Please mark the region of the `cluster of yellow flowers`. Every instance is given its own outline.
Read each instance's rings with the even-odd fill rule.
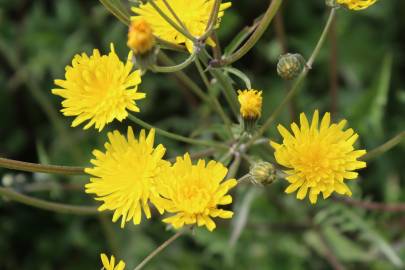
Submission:
[[[170,224],[176,229],[189,225],[205,226],[209,231],[215,230],[216,225],[212,218],[232,218],[233,212],[219,207],[233,203],[228,191],[237,185],[237,179],[227,179],[228,169],[219,162],[212,160],[207,163],[201,159],[193,163],[188,153],[176,158],[175,163],[164,159],[166,148],[161,144],[155,146],[155,129],[151,129],[147,135],[143,129],[137,137],[129,126],[126,136],[117,131],[109,132],[104,151],[94,150],[91,162],[94,166],[84,171],[91,176],[90,183],[85,185],[85,192],[95,194],[95,199],[102,202],[99,211],[109,210],[114,212],[112,219],[114,223],[121,218],[121,227],[131,220],[135,225],[140,223],[143,215],[149,220],[155,208],[161,215],[168,213],[163,222]],[[133,55],[144,54],[153,50],[156,39],[185,46],[190,53],[194,52],[195,40],[191,40],[178,31],[168,20],[179,21],[187,32],[199,41],[212,46],[216,45],[208,35],[202,40],[209,24],[215,0],[172,0],[169,7],[167,1],[156,0],[131,8],[135,13],[128,34],[128,45],[131,49],[125,62],[121,61],[115,52],[113,44],[109,53],[103,56],[96,48],[91,56],[84,53],[73,58],[71,65],[66,67],[65,80],[54,80],[58,87],[51,92],[64,98],[61,112],[66,116],[74,116],[72,128],[86,122],[84,130],[93,126],[100,131],[114,120],[123,121],[128,115],[128,111],[139,112],[137,101],[145,98],[146,94],[138,91],[138,87],[141,82],[141,70],[134,70]],[[299,124],[291,123],[291,132],[279,124],[278,130],[282,137],[281,144],[270,140],[276,162],[283,167],[284,177],[290,184],[284,192],[289,193],[297,191],[297,199],[304,199],[309,192],[309,199],[312,204],[316,203],[320,192],[325,199],[334,192],[350,196],[351,192],[344,180],[357,179],[358,173],[354,171],[365,167],[367,163],[357,160],[365,154],[366,150],[355,150],[353,146],[359,136],[351,129],[344,130],[346,119],[332,124],[330,113],[325,113],[321,120],[317,109],[313,114],[311,124],[303,112],[300,116]],[[255,124],[261,115],[262,105],[262,91],[248,89],[237,91],[241,118]],[[337,4],[346,5],[349,9],[360,10],[374,4],[377,0],[337,0]],[[126,264],[120,261],[116,267],[114,257],[109,261],[106,255],[102,253],[101,260],[106,270],[123,270]],[[259,168],[261,177],[271,184],[275,177],[263,175],[263,172],[274,172],[275,167],[262,164]],[[213,28],[218,27],[225,10],[230,7],[231,3],[222,3],[218,8],[218,19],[213,24]]]

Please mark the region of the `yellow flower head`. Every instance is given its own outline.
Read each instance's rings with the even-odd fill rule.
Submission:
[[[312,122],[310,125],[304,113],[300,114],[300,127],[295,123],[291,124],[292,133],[279,124],[278,129],[283,138],[282,145],[271,141],[271,145],[275,150],[275,157],[277,162],[288,169],[284,171],[287,175],[286,180],[290,183],[285,192],[290,193],[295,192],[298,188],[297,199],[304,199],[309,188],[309,198],[311,203],[316,203],[318,195],[321,191],[325,200],[330,194],[335,191],[340,194],[351,196],[351,191],[344,182],[345,179],[357,179],[358,173],[354,170],[366,167],[366,162],[356,160],[365,154],[366,150],[354,150],[353,145],[359,136],[351,129],[343,130],[347,121],[343,120],[336,124],[330,124],[330,114],[326,113],[322,119],[319,128],[319,112],[316,110],[313,116]]]
[[[240,112],[243,118],[248,119],[257,119],[261,116],[262,104],[262,91],[252,90],[254,89],[250,89],[248,90],[238,91],[238,100],[240,104]]]
[[[107,255],[103,253],[100,255],[103,266],[103,269],[108,270],[124,270],[125,266],[125,264],[121,259],[119,262],[115,267],[115,257],[113,256],[111,256],[111,260],[108,260],[108,257],[106,256]]]
[[[183,23],[192,36],[197,37],[202,36],[205,32],[215,0],[171,0],[166,2],[168,2],[171,8]],[[189,52],[193,52],[193,42],[179,32],[173,27],[163,18],[160,15],[151,4],[147,3],[131,9],[136,15],[131,18],[131,20],[136,21],[140,19],[145,19],[152,27],[154,34],[158,37],[166,41],[177,44],[186,44]],[[176,20],[166,5],[163,0],[155,0],[156,5],[171,19],[176,22]],[[224,11],[231,6],[231,2],[221,4],[218,16],[219,19],[224,15]],[[212,46],[216,46],[212,39],[208,39],[207,43]],[[219,28],[219,20],[215,26]]]
[[[374,4],[378,0],[337,0],[338,5],[339,4],[346,5],[347,7],[348,8],[354,10],[360,10],[365,9]]]
[[[227,219],[232,217],[233,212],[217,208],[220,205],[229,205],[232,201],[231,195],[226,195],[230,189],[236,186],[237,182],[234,178],[222,182],[227,173],[227,169],[220,163],[215,161],[211,161],[206,165],[205,160],[199,160],[197,164],[193,165],[189,155],[185,153],[184,157],[178,157],[176,163],[165,172],[160,183],[160,191],[162,195],[166,200],[165,205],[165,211],[176,214],[163,220],[164,222],[169,223],[175,228],[179,228],[186,224],[196,224],[199,226],[206,226],[209,231],[212,231],[216,226],[212,218],[218,217]]]
[[[60,96],[65,99],[62,103],[63,109],[60,111],[66,116],[77,116],[72,123],[72,128],[86,121],[89,121],[83,129],[87,129],[94,125],[100,131],[109,123],[116,119],[121,121],[127,117],[127,110],[139,112],[139,108],[136,105],[135,101],[145,97],[145,93],[141,93],[137,92],[137,88],[141,81],[140,71],[131,72],[133,65],[131,61],[132,56],[132,52],[130,52],[126,63],[121,62],[114,50],[113,44],[111,44],[111,52],[107,55],[101,55],[97,49],[93,49],[93,54],[89,57],[84,53],[81,55],[76,55],[72,61],[72,66],[66,66],[65,80],[55,80],[55,84],[62,88],[53,89],[52,93]]]
[[[134,50],[135,54],[143,54],[151,50],[155,43],[155,39],[153,35],[152,29],[147,21],[142,19],[132,22],[129,28],[128,37],[128,41],[127,43],[128,47]]]
[[[167,161],[161,160],[165,153],[165,149],[163,145],[159,145],[154,149],[154,140],[155,132],[153,128],[146,137],[144,129],[140,133],[139,139],[135,138],[132,130],[129,126],[126,138],[117,131],[108,133],[109,142],[105,143],[106,153],[96,150],[92,151],[95,158],[90,162],[96,167],[92,168],[86,168],[85,172],[93,176],[88,184],[85,185],[86,193],[93,193],[97,195],[96,200],[103,202],[98,211],[113,210],[114,214],[112,219],[115,223],[122,215],[121,224],[122,229],[126,223],[132,219],[134,224],[139,224],[141,220],[141,208],[148,219],[151,215],[148,202],[153,203],[162,214],[164,212],[159,203],[160,198],[155,186],[156,177],[160,174],[162,170],[170,165]]]

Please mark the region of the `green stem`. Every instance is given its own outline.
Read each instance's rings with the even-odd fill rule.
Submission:
[[[223,0],[215,0],[215,2],[211,12],[210,15],[205,32],[202,36],[199,37],[200,40],[204,40],[208,38],[211,34],[213,30],[218,19],[219,11],[222,1]]]
[[[151,129],[154,128],[156,132],[157,133],[163,136],[179,141],[191,144],[207,146],[213,147],[217,147],[227,149],[229,147],[223,144],[211,141],[202,140],[194,139],[186,137],[173,133],[164,130],[159,128],[157,128],[145,122],[138,118],[133,115],[129,114],[128,118],[135,123],[147,129]]]
[[[194,53],[192,53],[185,61],[177,65],[169,66],[153,66],[151,69],[152,71],[162,73],[168,73],[177,72],[182,70],[188,66],[192,63],[193,63],[196,58],[196,54]]]
[[[175,22],[166,14],[160,9],[154,1],[155,0],[149,0],[148,3],[150,3],[153,8],[158,12],[160,16],[174,28],[184,36],[192,41],[196,41],[195,37],[192,36],[187,30],[180,26]]]
[[[405,131],[403,131],[388,141],[374,149],[369,152],[360,159],[367,161],[375,158],[383,154],[391,149],[403,141],[405,137]]]
[[[0,195],[1,195],[11,200],[24,204],[38,208],[59,213],[65,214],[88,215],[95,215],[100,214],[96,207],[86,206],[77,206],[58,203],[50,202],[43,200],[35,198],[13,191],[12,189],[0,187]]]
[[[236,154],[238,155],[235,155],[235,159],[234,160],[231,164],[229,168],[229,170],[226,178],[228,179],[233,178],[235,177],[237,173],[241,163],[241,158],[240,154]]]
[[[271,125],[278,116],[286,106],[291,99],[300,89],[302,83],[306,77],[321,49],[327,37],[328,32],[336,14],[336,9],[332,8],[330,12],[329,17],[315,48],[305,66],[303,70],[292,86],[287,95],[258,131],[251,139],[247,144],[246,147],[250,147],[257,139],[261,137],[264,133]]]
[[[197,59],[195,59],[195,63],[198,71],[201,77],[209,92],[209,97],[213,107],[215,107],[215,109],[222,119],[224,123],[228,133],[231,138],[233,138],[233,134],[231,128],[232,123],[228,116],[226,114],[213,92],[207,77],[204,72],[204,71],[200,62],[197,57]]]
[[[210,69],[211,74],[216,78],[218,82],[222,87],[225,98],[227,101],[234,115],[238,120],[239,117],[239,104],[237,98],[236,92],[228,78],[220,71],[216,69]]]
[[[29,172],[46,173],[52,174],[75,175],[85,175],[84,168],[80,167],[61,166],[57,165],[48,165],[26,162],[20,161],[4,158],[0,158],[0,167],[16,170]]]
[[[262,36],[270,24],[272,20],[275,16],[281,5],[283,1],[281,0],[272,0],[267,10],[255,31],[241,48],[231,55],[221,60],[212,63],[213,66],[217,67],[222,66],[229,65],[237,61],[250,51]]]
[[[110,0],[99,0],[102,5],[111,13],[123,23],[128,26],[130,23],[130,17],[122,7],[115,4]]]
[[[143,268],[146,264],[158,254],[162,251],[173,242],[182,235],[183,235],[184,232],[183,231],[179,231],[163,243],[158,247],[151,253],[138,265],[133,269],[135,270],[139,270]]]
[[[173,74],[183,83],[195,94],[202,100],[205,102],[209,103],[209,98],[199,86],[192,80],[182,71],[178,71]],[[165,54],[161,51],[158,56],[158,60],[162,62],[167,65],[174,65],[174,62]]]

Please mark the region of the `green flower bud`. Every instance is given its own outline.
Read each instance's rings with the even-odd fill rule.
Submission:
[[[305,64],[305,59],[299,54],[292,54],[288,53],[280,56],[279,59],[277,66],[277,71],[280,77],[281,77],[285,80],[291,80],[295,78],[301,73],[304,68]]]
[[[276,171],[274,167],[271,163],[263,161],[259,161],[251,166],[249,174],[250,174],[252,180],[256,183],[264,185],[269,185],[275,181],[276,179]]]

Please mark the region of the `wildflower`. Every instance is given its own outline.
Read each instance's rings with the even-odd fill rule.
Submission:
[[[238,91],[238,100],[240,104],[240,112],[243,118],[248,119],[257,119],[261,116],[262,102],[262,91],[255,90],[251,89],[248,90]]]
[[[197,38],[204,34],[215,2],[215,0],[195,0],[191,1],[187,0],[170,0],[169,3],[171,8],[187,29],[191,35]],[[152,27],[154,34],[158,37],[166,41],[177,44],[185,44],[189,51],[189,52],[193,52],[193,42],[179,32],[158,13],[150,3],[142,4],[138,7],[133,7],[132,10],[136,15],[131,18],[134,22],[140,19],[145,19]],[[166,5],[163,0],[154,0],[155,4],[171,19],[175,22],[177,21]],[[220,19],[224,14],[224,10],[230,7],[231,3],[222,3],[219,9],[218,18]],[[210,37],[206,42],[211,46],[215,46],[214,42]],[[219,20],[218,21],[215,26],[219,28]]]
[[[300,127],[295,123],[291,124],[292,134],[286,129],[279,124],[278,129],[283,138],[282,144],[271,141],[271,145],[275,150],[275,157],[278,163],[287,168],[284,172],[287,174],[286,179],[290,184],[284,192],[291,193],[299,189],[297,195],[297,199],[304,199],[309,188],[309,198],[311,203],[315,205],[319,193],[322,192],[324,199],[330,196],[335,191],[340,194],[351,196],[352,194],[348,187],[344,182],[345,179],[355,179],[359,175],[354,170],[366,167],[366,162],[356,160],[365,154],[366,150],[354,150],[353,145],[359,136],[351,129],[343,130],[347,121],[343,120],[336,124],[330,124],[330,114],[326,112],[321,121],[320,126],[318,128],[319,114],[316,109],[310,126],[304,113],[300,115]]]
[[[178,157],[175,164],[166,171],[163,175],[160,189],[162,196],[166,199],[165,204],[165,210],[175,214],[163,220],[164,222],[169,223],[175,228],[179,228],[187,224],[196,224],[199,226],[205,226],[211,232],[216,226],[212,218],[218,217],[227,219],[232,217],[233,212],[217,208],[220,205],[227,205],[232,203],[232,197],[226,193],[238,183],[235,179],[230,179],[222,182],[227,173],[227,169],[220,163],[215,161],[211,161],[206,165],[205,160],[199,160],[197,164],[193,165],[189,155],[185,153],[184,157]]]
[[[85,172],[93,176],[88,184],[85,185],[86,193],[93,193],[97,195],[96,200],[103,202],[98,211],[113,210],[114,214],[112,219],[114,223],[121,217],[121,227],[123,228],[126,222],[132,219],[134,224],[139,224],[141,220],[141,208],[146,217],[150,218],[151,214],[148,202],[150,202],[156,206],[161,213],[164,213],[159,203],[160,198],[155,186],[156,178],[164,168],[169,166],[168,162],[161,159],[165,153],[165,149],[163,145],[153,146],[154,142],[155,131],[153,128],[146,137],[145,130],[140,131],[139,139],[135,138],[132,130],[129,126],[126,138],[117,131],[108,133],[109,142],[105,143],[106,153],[96,150],[92,151],[95,158],[90,162],[96,167],[92,168],[86,168]]]
[[[119,262],[115,267],[115,257],[113,256],[111,256],[111,260],[109,261],[107,256],[105,255],[107,254],[102,253],[100,256],[102,261],[103,267],[103,269],[108,270],[124,270],[125,266],[125,264],[121,259]]]
[[[152,28],[146,20],[142,19],[135,21],[131,22],[129,29],[128,36],[128,41],[127,43],[128,47],[134,50],[135,54],[144,54],[152,49],[155,43],[155,39],[152,32]]]
[[[52,93],[60,96],[66,99],[62,103],[63,109],[60,111],[66,116],[77,116],[72,123],[72,127],[75,127],[86,121],[89,121],[83,129],[87,129],[94,125],[100,131],[109,123],[116,119],[120,121],[126,118],[128,114],[127,110],[140,112],[134,100],[144,99],[146,93],[138,93],[137,88],[141,82],[140,71],[131,72],[133,65],[131,61],[132,56],[132,52],[130,52],[126,63],[121,62],[114,50],[113,44],[111,44],[111,52],[107,55],[100,55],[99,51],[95,49],[90,57],[85,54],[75,56],[72,61],[72,66],[66,66],[65,80],[55,80],[55,84],[61,88],[53,89]]]
[[[337,0],[337,3],[342,5],[346,5],[347,7],[348,8],[354,10],[360,10],[365,9],[374,4],[378,0]]]
[[[276,179],[276,172],[274,167],[271,163],[262,161],[261,161],[254,163],[250,168],[249,174],[254,183],[260,184],[263,185],[269,185],[273,183]]]

